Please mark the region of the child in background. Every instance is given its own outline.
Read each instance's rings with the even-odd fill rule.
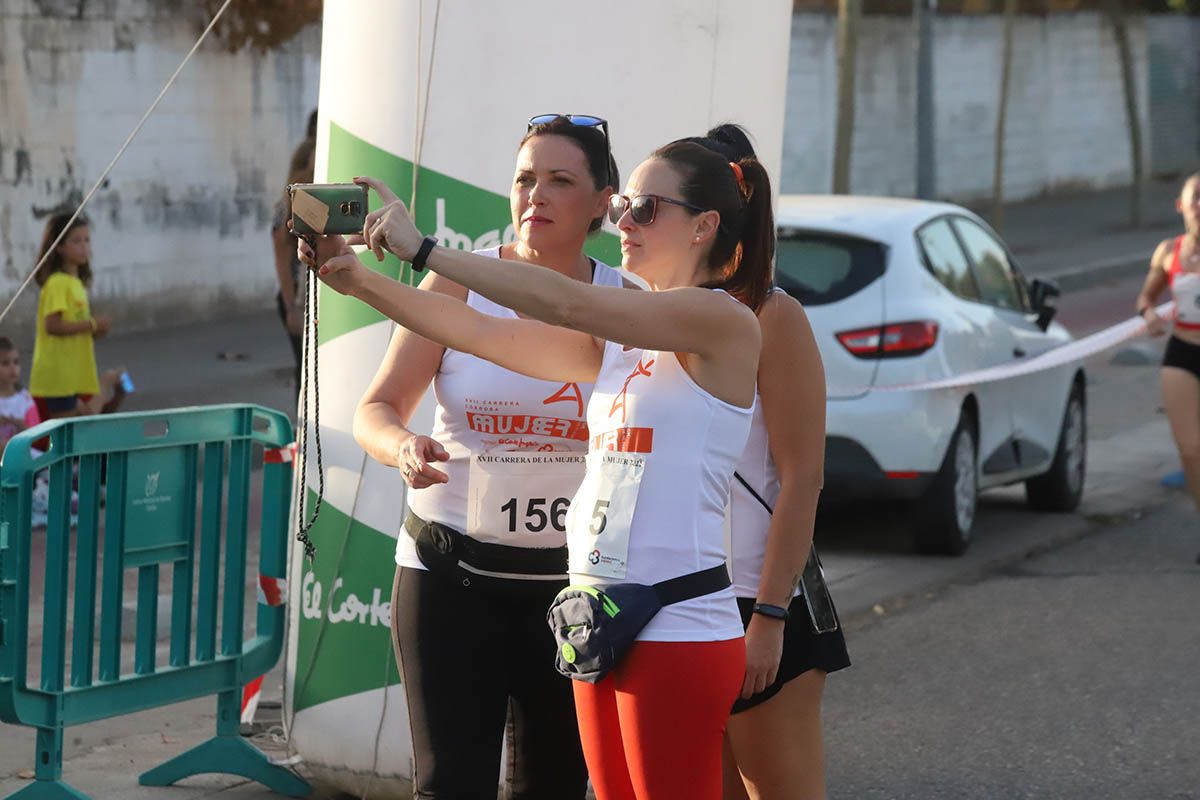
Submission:
[[[0,336],[0,455],[6,449],[10,440],[25,429],[35,426],[41,421],[34,401],[28,390],[21,388],[20,383],[21,376],[20,353],[9,338]],[[32,500],[31,523],[34,527],[46,525],[48,519],[48,505],[49,497],[47,472],[43,471],[36,476]],[[72,514],[77,513],[77,498],[73,497]]]
[[[87,219],[80,215],[71,225],[63,239],[42,265],[35,278],[40,287],[37,327],[29,388],[41,419],[115,411],[124,394],[119,385],[119,372],[106,372],[104,383],[112,388],[112,398],[103,401],[94,352],[94,340],[107,334],[111,327],[111,317],[91,315],[87,292],[92,276],[90,265],[90,241]],[[70,220],[70,213],[52,215],[47,222],[38,256],[39,263]]]
[[[40,419],[36,406],[29,391],[20,387],[21,370],[19,353],[12,341],[6,337],[0,336],[0,453],[6,447],[9,440],[18,433],[39,423]]]

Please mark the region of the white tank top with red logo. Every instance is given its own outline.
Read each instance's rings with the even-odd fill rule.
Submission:
[[[588,408],[588,423],[591,435],[586,478],[572,502],[568,531],[571,583],[598,584],[624,582],[650,584],[722,564],[725,560],[724,521],[734,467],[742,456],[754,408],[741,408],[719,400],[694,382],[673,353],[633,349],[607,343],[602,364]],[[664,607],[636,638],[646,641],[723,641],[744,635],[732,587],[719,592]]]
[[[471,355],[447,348],[432,384],[437,401],[432,437],[446,448],[451,459],[433,465],[447,474],[449,482],[407,492],[409,509],[426,521],[442,523],[482,541],[522,547],[543,548],[564,546],[568,505],[583,476],[588,437],[586,410],[592,385],[535,380]],[[396,562],[402,567],[423,569],[411,537],[402,532],[397,541]],[[516,318],[515,312],[470,291],[466,303],[476,310],[495,317]],[[620,274],[598,261],[594,263],[593,285],[622,286]],[[479,254],[498,258],[499,248],[480,250]]]

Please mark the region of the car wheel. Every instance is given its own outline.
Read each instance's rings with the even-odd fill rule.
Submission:
[[[1061,512],[1074,511],[1078,506],[1082,496],[1086,473],[1086,405],[1082,388],[1076,384],[1070,394],[1065,411],[1054,458],[1048,471],[1026,481],[1026,494],[1028,506],[1038,511]]]
[[[977,466],[978,452],[975,429],[971,416],[964,411],[952,436],[942,463],[925,495],[917,501],[916,526],[914,534],[916,548],[920,553],[954,555],[962,554],[968,546],[976,511],[978,488]]]

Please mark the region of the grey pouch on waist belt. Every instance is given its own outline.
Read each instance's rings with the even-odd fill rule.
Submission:
[[[569,678],[590,683],[597,683],[614,668],[628,651],[641,631],[662,607],[722,590],[730,585],[727,565],[723,564],[654,584],[622,583],[596,586],[572,585],[560,591],[547,612],[547,621],[557,642],[556,669]]]

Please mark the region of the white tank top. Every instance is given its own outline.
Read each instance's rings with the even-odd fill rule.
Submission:
[[[727,547],[734,591],[740,598],[756,598],[765,558],[768,531],[772,515],[735,478],[731,490]],[[756,395],[754,412],[746,447],[736,472],[774,509],[780,492],[780,484],[775,464],[770,453],[768,435],[760,398]]]
[[[568,533],[572,583],[594,584],[623,581],[650,584],[724,563],[724,520],[734,466],[743,453],[753,408],[740,408],[715,398],[692,380],[673,353],[627,349],[609,342],[587,411],[591,436],[587,475],[573,501]],[[732,588],[663,608],[636,638],[648,641],[723,641],[744,635]],[[614,555],[600,546],[588,553],[589,532],[606,520],[601,536],[621,527],[622,511],[628,513],[632,478],[614,494],[602,517],[594,498],[609,496],[597,491],[606,460],[642,461],[631,516],[624,521],[628,536],[623,574],[604,574],[606,565],[619,569],[620,547]],[[588,557],[596,566],[589,572],[580,571]],[[619,464],[610,475],[620,474]]]
[[[451,459],[434,465],[447,474],[449,482],[407,492],[408,507],[422,519],[442,523],[482,541],[537,548],[560,547],[565,543],[565,521],[569,500],[581,480],[588,439],[586,411],[591,385],[532,379],[469,354],[447,349],[432,384],[437,402],[432,437],[446,448]],[[411,538],[402,532],[397,541],[396,563],[403,567],[423,569]],[[517,318],[517,313],[470,291],[466,303],[478,311],[496,317]],[[622,286],[622,280],[614,269],[596,261],[593,276],[593,285]],[[488,257],[499,257],[499,247],[478,251]]]

